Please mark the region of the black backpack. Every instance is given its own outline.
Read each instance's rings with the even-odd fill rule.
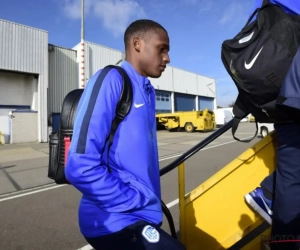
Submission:
[[[69,184],[65,177],[64,169],[65,167],[65,141],[72,139],[74,120],[79,101],[84,90],[82,89],[77,89],[68,93],[65,97],[62,105],[59,128],[58,131],[53,131],[49,136],[49,154],[48,177],[53,180],[58,184]],[[123,80],[123,85],[120,98],[116,108],[116,114],[111,126],[111,129],[106,141],[109,143],[108,150],[112,144],[114,135],[119,125],[130,111],[132,105],[133,93],[131,80],[123,68],[118,66],[110,65],[104,68],[99,75],[96,81],[100,81],[99,89],[96,90],[99,91],[103,80],[109,71],[114,68],[118,70]]]
[[[241,120],[251,113],[255,118],[257,130],[257,122],[266,123],[284,122],[293,119],[292,113],[281,110],[277,104],[277,99],[284,79],[289,69],[300,44],[300,19],[298,15],[287,14],[280,6],[274,4],[270,4],[268,0],[264,0],[262,7],[257,9],[251,16],[242,30],[232,39],[222,42],[221,59],[227,71],[233,80],[238,90],[238,96],[235,102],[233,109],[234,118],[232,130],[233,137],[240,142],[241,140],[235,137],[235,133]],[[243,141],[248,142],[255,138],[258,130],[252,139]],[[257,18],[252,22],[251,21],[257,14]]]

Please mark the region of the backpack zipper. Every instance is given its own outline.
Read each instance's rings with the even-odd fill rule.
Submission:
[[[262,113],[263,111],[269,118],[269,116],[266,110],[264,109],[262,109]]]

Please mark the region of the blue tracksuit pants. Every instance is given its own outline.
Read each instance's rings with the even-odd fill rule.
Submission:
[[[295,123],[286,123],[284,124],[274,124],[275,131],[278,143],[277,154],[277,167],[275,172],[267,177],[262,181],[261,186],[273,194],[272,239],[277,241],[280,240],[300,240],[300,125]],[[271,243],[272,249],[287,249],[291,250],[296,249],[300,249],[298,243],[286,243],[282,242],[280,243]]]

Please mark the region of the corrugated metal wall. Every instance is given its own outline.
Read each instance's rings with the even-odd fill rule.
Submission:
[[[190,94],[194,94],[194,96],[197,92],[197,75],[180,69],[174,68],[173,69],[173,84],[174,92],[185,93]]]
[[[155,89],[162,90],[173,91],[173,68],[168,66],[162,74],[160,78],[149,78],[149,81],[150,79],[152,85],[153,85]]]
[[[78,88],[78,65],[76,61],[77,53],[76,51],[70,49],[62,48],[57,46],[49,45],[49,76],[48,99],[48,115],[51,115],[51,113],[60,113],[64,97],[70,91]]]
[[[125,54],[120,51],[116,50],[89,42],[85,42],[85,74],[88,79],[100,69],[110,64],[114,64],[113,65],[117,64],[120,60],[124,59],[124,55]]]
[[[48,141],[47,126],[47,101],[47,97],[48,75],[48,33],[45,31],[7,21],[3,20],[0,20],[0,69],[14,71],[37,74],[39,75],[38,79],[39,89],[38,118],[38,138],[40,142],[44,142]]]
[[[0,20],[0,68],[3,69],[18,71],[38,74],[47,71],[47,63],[47,53],[48,33],[45,31],[2,20]]]
[[[214,79],[206,77],[199,75],[197,75],[197,80],[198,90],[197,94],[201,96],[211,97],[215,98],[216,96],[216,84]]]

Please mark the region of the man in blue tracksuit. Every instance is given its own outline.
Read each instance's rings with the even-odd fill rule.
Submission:
[[[133,91],[133,104],[130,112],[119,126],[114,137],[114,142],[110,148],[108,160],[105,144],[115,112],[117,103],[121,93],[122,79],[117,70],[113,69],[106,76],[98,93],[92,91],[100,70],[90,79],[79,103],[75,120],[72,140],[65,172],[67,180],[82,193],[82,197],[79,208],[79,223],[81,232],[88,242],[96,249],[120,250],[137,249],[184,249],[183,245],[160,228],[163,218],[161,203],[161,196],[155,113],[155,91],[147,77],[159,78],[169,62],[169,39],[167,31],[159,24],[150,20],[137,20],[130,25],[125,32],[124,38],[126,58],[121,66],[127,73],[132,81]],[[86,120],[85,116],[86,112],[92,112],[91,120]],[[96,104],[92,105],[91,99],[96,98]],[[108,172],[108,161],[112,172]],[[84,129],[88,133],[81,133]],[[79,147],[84,150],[77,151]]]
[[[290,250],[299,249],[299,244],[292,240],[300,240],[300,127],[299,123],[291,122],[276,123],[274,126],[278,144],[277,151],[277,167],[275,172],[268,176],[262,181],[261,186],[245,196],[247,202],[267,221],[272,225],[271,244],[270,242],[271,249],[282,249]],[[287,107],[300,108],[300,47],[282,85],[280,95],[288,98],[283,104]],[[284,11],[290,14],[296,15],[300,15],[300,1],[296,0],[270,0],[270,3],[280,5]],[[251,13],[262,5],[263,0],[256,0],[255,5]],[[276,243],[275,241],[281,241]]]

